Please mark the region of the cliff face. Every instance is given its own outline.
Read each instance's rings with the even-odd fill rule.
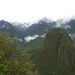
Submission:
[[[75,66],[74,68],[75,60],[75,50],[73,42],[66,32],[62,29],[58,28],[56,29],[51,30],[53,31],[48,32],[44,40],[44,42],[43,47],[38,51],[35,61],[35,65],[36,63],[37,68],[42,75],[70,75],[74,74]]]

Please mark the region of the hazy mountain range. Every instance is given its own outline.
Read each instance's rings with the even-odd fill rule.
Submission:
[[[46,18],[45,18],[43,19],[42,19],[37,22],[32,24],[24,23],[23,24],[18,22],[13,22],[15,23],[8,22],[4,20],[1,20],[0,23],[0,32],[2,33],[3,32],[7,32],[11,34],[11,36],[17,36],[20,40],[21,42],[25,43],[26,48],[33,49],[31,50],[38,48],[42,45],[43,39],[48,31],[48,30],[52,30],[54,28],[59,28],[57,27],[65,29],[68,33],[70,37],[71,36],[74,41],[75,37],[75,19],[73,19],[65,20],[65,21],[61,19],[56,21],[53,21]]]

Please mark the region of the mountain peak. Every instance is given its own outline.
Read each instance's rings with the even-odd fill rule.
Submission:
[[[56,29],[51,30],[53,31],[48,32],[44,40],[44,44],[42,48],[41,48],[37,54],[35,61],[37,68],[42,75],[72,75],[70,73],[72,68],[73,70],[74,68],[73,64],[74,65],[75,64],[74,61],[75,57],[74,58],[75,54],[74,56],[75,53],[75,50],[74,45],[71,39],[68,35],[64,30],[60,28],[56,28]]]

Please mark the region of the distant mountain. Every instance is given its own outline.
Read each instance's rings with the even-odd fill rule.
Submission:
[[[54,28],[60,28],[65,29],[68,33],[73,39],[74,41],[75,39],[75,20],[74,19],[68,20],[70,21],[63,22],[63,20],[60,20],[62,19],[55,21],[57,22],[53,21],[52,21],[46,18],[44,18],[42,19],[37,22],[32,24],[24,23],[15,22],[13,23],[2,20],[0,22],[0,32],[2,33],[3,32],[7,32],[11,34],[11,36],[15,36],[19,37],[20,40],[24,43],[25,43],[25,46],[26,48],[31,47],[34,49],[36,47],[32,47],[35,45],[33,44],[34,45],[28,44],[35,41],[36,41],[40,44],[37,45],[38,49],[43,41],[42,39],[44,39],[44,37],[40,37],[39,39],[39,37],[35,38],[36,34],[38,36],[42,36],[46,34],[46,33]],[[32,39],[33,38],[35,39]],[[28,41],[29,40],[31,41]]]
[[[2,20],[0,22],[0,32],[7,32],[11,34],[13,36],[17,36],[24,41],[25,41],[25,37],[39,35],[44,35],[48,30],[53,28],[55,26],[55,22],[50,22],[49,20],[45,19],[41,20],[39,22],[35,23],[34,23],[30,26],[29,24],[25,23],[21,24],[23,23],[20,23],[16,22],[12,23]]]
[[[35,58],[35,64],[40,74],[41,72],[41,75],[74,75],[75,73],[75,66],[74,68],[75,62],[75,48],[74,44],[72,40],[64,30],[60,28],[55,28],[57,29],[53,29],[53,30],[48,32],[44,40],[44,42],[42,48],[40,48],[38,52],[36,54],[34,58]]]
[[[72,38],[74,41],[75,39],[75,19],[72,19],[67,22],[63,24],[62,23],[63,28],[65,29]],[[64,28],[64,27],[65,27],[66,28]]]
[[[48,19],[43,19],[39,21],[38,22],[33,24],[29,27],[26,29],[26,35],[25,39],[29,38],[31,36],[30,40],[31,38],[31,40],[26,43],[25,44],[24,46],[28,49],[32,51],[33,50],[34,51],[41,47],[43,42],[43,38],[44,40],[45,34],[49,31],[47,30],[52,30],[54,27],[55,29],[56,23],[57,22],[51,21]],[[36,39],[34,39],[32,41],[32,37]],[[35,38],[36,34],[38,37]],[[28,36],[29,36],[29,37],[28,38]]]
[[[51,21],[48,19],[43,19],[37,22],[38,23],[33,23],[30,27],[26,29],[26,35],[41,35],[45,34],[48,30],[54,28],[56,24],[56,22],[52,21]]]
[[[26,29],[26,36],[31,36],[31,37],[36,35],[41,36],[47,33],[48,31],[52,30],[53,28],[62,28],[62,29],[65,29],[69,35],[73,40],[75,40],[75,32],[74,29],[75,29],[75,27],[74,27],[75,25],[71,23],[72,20],[68,20],[68,21],[66,20],[66,21],[64,21],[60,19],[60,20],[57,21],[55,22],[48,19],[43,19],[37,22],[38,22],[31,25],[31,26]],[[44,37],[41,37],[40,38],[38,37],[33,40],[29,41],[25,44],[25,46],[27,48],[29,47],[29,49],[31,49],[32,50],[33,49],[34,50],[35,47],[37,49],[37,48],[40,48],[42,42],[43,43],[43,39],[44,39]],[[36,45],[36,43],[40,43],[38,45]],[[33,43],[35,41],[35,43]],[[75,20],[74,20],[75,23]],[[32,42],[32,45],[31,42]],[[39,40],[41,40],[39,41]],[[38,41],[36,42],[36,41]],[[36,46],[38,46],[36,47]],[[36,45],[36,46],[35,45]]]
[[[1,20],[0,23],[0,32],[2,33],[3,32],[7,32],[11,34],[11,36],[16,36],[22,39],[23,41],[24,39],[25,33],[24,35],[25,31],[25,28],[19,27],[19,25],[15,26],[17,25],[13,25],[13,24],[3,20]]]
[[[67,24],[71,26],[71,27],[68,31],[71,33],[75,33],[75,19],[71,19]]]
[[[43,35],[47,33],[49,31],[47,30],[52,30],[54,28],[60,28],[65,29],[68,33],[69,34],[74,34],[75,32],[75,20],[73,19],[67,21],[63,21],[62,19],[55,21],[57,22],[53,21],[52,21],[48,19],[42,19],[36,23],[34,23],[26,29],[26,33],[25,34],[26,36],[39,35]]]

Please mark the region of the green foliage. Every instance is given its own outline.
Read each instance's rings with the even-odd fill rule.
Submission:
[[[24,47],[30,51],[32,53],[36,52],[38,48],[42,47],[43,42],[43,38],[39,38],[41,37],[37,38],[26,43],[25,43]]]
[[[33,69],[34,67],[33,63],[32,62],[29,58],[30,58],[30,56],[28,52],[28,50],[23,50],[23,52],[20,51],[18,47],[18,45],[19,41],[18,38],[14,37],[10,37],[8,34],[7,36],[3,34],[0,34],[0,75],[38,75],[37,71]]]
[[[74,75],[75,74],[74,70],[75,70],[74,64],[75,66],[75,49],[73,41],[71,39],[66,32],[62,29],[58,28],[59,29],[54,29],[47,34],[44,40],[44,44],[42,48],[41,48],[37,54],[37,56],[35,58],[35,63],[37,68],[40,74],[41,72],[41,75]]]

